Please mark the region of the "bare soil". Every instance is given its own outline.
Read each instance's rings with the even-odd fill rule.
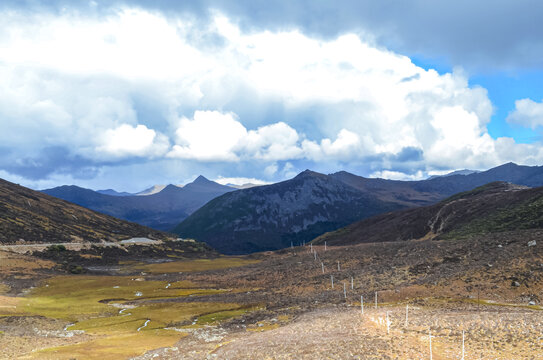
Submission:
[[[376,359],[429,359],[429,336],[431,330],[433,359],[460,359],[463,330],[465,337],[465,359],[537,359],[543,357],[543,307],[543,232],[538,229],[520,232],[492,234],[459,240],[429,240],[362,244],[354,246],[335,247],[313,246],[314,253],[309,246],[251,255],[244,258],[260,261],[245,266],[188,272],[141,272],[133,263],[123,264],[121,254],[115,258],[120,270],[102,273],[103,276],[130,274],[143,281],[158,280],[166,282],[187,281],[202,289],[224,289],[228,291],[162,299],[134,298],[124,304],[138,307],[152,302],[169,303],[192,302],[234,303],[254,307],[251,311],[218,322],[190,328],[195,319],[175,325],[184,336],[173,346],[149,350],[141,359]],[[27,356],[30,350],[84,341],[87,334],[73,334],[71,338],[63,337],[65,322],[43,318],[16,318],[7,314],[0,318],[0,340],[11,358],[21,355]],[[65,272],[55,259],[41,260],[26,255],[0,253],[10,264],[0,274],[1,283],[6,285],[4,298],[0,298],[0,305],[8,307],[15,295],[25,296],[24,287],[36,286],[38,279]],[[98,266],[104,264],[99,257],[87,257],[84,266]],[[182,260],[158,256],[148,258],[149,262]],[[365,298],[365,315],[361,315],[360,296]],[[405,305],[409,305],[409,321],[405,324]],[[374,309],[375,292],[378,296],[378,308]],[[388,332],[386,324],[387,311],[390,320]],[[527,246],[534,239],[537,245]]]

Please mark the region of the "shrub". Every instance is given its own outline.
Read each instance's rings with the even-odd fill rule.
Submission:
[[[65,251],[67,250],[65,246],[63,245],[57,244],[59,245],[51,245],[45,250],[50,251],[58,252]]]

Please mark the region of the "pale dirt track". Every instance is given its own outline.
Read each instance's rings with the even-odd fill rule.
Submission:
[[[11,245],[0,245],[0,251],[7,251],[22,254],[35,251],[44,251],[48,247],[54,245],[62,245],[68,250],[78,251],[84,249],[89,249],[93,246],[104,247],[113,246],[118,247],[122,244],[131,245],[141,245],[158,244],[162,241],[140,238],[134,238],[132,239],[124,240],[120,242],[100,242],[94,243],[84,242],[86,243],[78,242],[50,243],[17,244]]]
[[[462,339],[462,330],[465,330],[465,359],[495,359],[506,360],[541,359],[543,355],[543,326],[541,322],[543,314],[538,311],[489,307],[479,314],[475,308],[463,309],[442,307],[430,308],[415,308],[411,310],[409,324],[405,327],[405,307],[367,309],[363,317],[357,307],[337,307],[316,310],[301,316],[290,323],[275,329],[261,332],[240,331],[229,334],[221,333],[220,329],[209,329],[182,339],[175,347],[152,351],[138,359],[376,359],[430,359],[428,331],[432,330],[432,345],[433,359],[461,359]],[[387,310],[390,318],[390,333],[387,334],[386,319]]]

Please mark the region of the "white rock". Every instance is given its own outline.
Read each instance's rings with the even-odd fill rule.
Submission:
[[[531,240],[533,241],[529,241],[527,245],[528,245],[528,247],[536,246],[536,240]]]

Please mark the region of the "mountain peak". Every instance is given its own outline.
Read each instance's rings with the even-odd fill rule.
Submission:
[[[196,184],[206,184],[211,182],[213,181],[211,181],[205,177],[201,175],[200,175],[191,183]]]
[[[326,177],[326,175],[306,169],[302,172],[298,174],[295,178],[299,178],[299,179],[303,178],[316,177]]]

